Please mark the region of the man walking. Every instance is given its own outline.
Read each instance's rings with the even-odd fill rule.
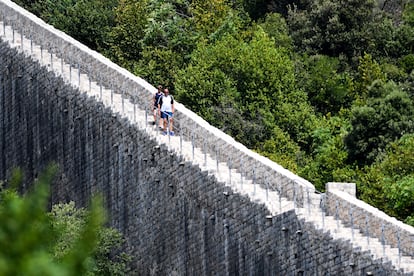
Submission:
[[[157,117],[159,113],[159,108],[158,103],[160,98],[163,94],[161,85],[159,85],[158,88],[157,92],[154,95],[152,100],[153,106],[153,119],[154,119],[153,124],[154,126],[157,122]],[[163,119],[161,118],[159,118],[159,128],[162,129],[163,129]]]
[[[160,111],[160,115],[163,120],[163,134],[165,135],[170,134],[168,135],[174,136],[173,127],[174,101],[174,100],[173,96],[169,94],[169,92],[168,88],[164,88],[164,95],[159,98],[158,106]],[[168,130],[167,128],[168,125]]]

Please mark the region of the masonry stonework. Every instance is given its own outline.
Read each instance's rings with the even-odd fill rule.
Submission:
[[[348,241],[333,240],[329,235],[318,230],[309,223],[299,219],[294,210],[270,217],[266,207],[232,191],[213,177],[190,162],[186,162],[124,119],[99,103],[76,90],[37,63],[0,42],[0,62],[2,66],[0,77],[0,179],[7,179],[13,167],[21,167],[26,173],[26,181],[22,189],[26,190],[39,173],[53,160],[60,166],[60,171],[52,187],[51,203],[74,201],[80,206],[85,206],[92,195],[98,192],[103,194],[110,218],[110,224],[120,230],[126,238],[125,250],[133,256],[131,275],[367,275],[397,275],[402,274],[388,263],[372,260],[369,253],[353,249]]]

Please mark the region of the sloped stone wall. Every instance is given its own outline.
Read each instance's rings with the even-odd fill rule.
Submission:
[[[58,56],[67,63],[75,66],[92,80],[98,82],[103,86],[109,88],[115,92],[121,94],[142,106],[148,105],[148,98],[152,96],[156,89],[144,80],[135,76],[123,68],[113,63],[106,58],[58,30],[47,24],[9,0],[0,0],[0,19],[30,39],[34,43],[41,46],[44,51],[48,51]],[[233,138],[210,125],[200,117],[177,102],[175,108],[175,116],[182,133],[195,134],[194,141],[197,147],[203,147],[203,142],[207,141],[206,150],[211,156],[215,156],[218,147],[220,154],[220,161],[225,162],[232,160],[232,168],[244,172],[247,177],[253,178],[254,171],[258,183],[264,186],[266,181],[271,190],[277,190],[285,197],[291,200],[295,199],[297,205],[303,205],[307,193],[315,190],[314,186],[306,180],[254,152],[249,150],[243,145],[237,142]],[[242,164],[237,160],[243,160]]]
[[[50,161],[57,162],[61,169],[52,188],[52,203],[74,200],[80,207],[86,205],[91,195],[99,191],[103,194],[110,218],[110,224],[120,230],[126,238],[125,250],[133,256],[131,275],[350,275],[366,275],[396,275],[400,274],[390,264],[372,260],[367,252],[354,251],[348,241],[334,241],[327,233],[323,233],[298,218],[293,210],[274,217],[270,216],[264,205],[251,201],[246,197],[232,193],[230,189],[202,170],[168,151],[166,147],[157,143],[127,121],[75,89],[27,57],[8,47],[6,43],[0,42],[0,159],[0,179],[7,179],[13,167],[20,166],[27,174],[24,191]]]

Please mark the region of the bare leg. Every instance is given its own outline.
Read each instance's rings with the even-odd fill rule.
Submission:
[[[172,132],[173,132],[173,119],[171,116],[169,119],[170,124],[169,122],[169,131]]]
[[[167,125],[168,121],[167,123],[167,118],[164,118],[163,121],[163,128],[164,132],[167,132]]]
[[[159,116],[159,127],[162,128],[163,128],[164,123],[164,119],[161,118],[161,116]]]
[[[155,109],[153,109],[153,115],[154,123],[153,123],[155,126],[157,119],[157,110]]]

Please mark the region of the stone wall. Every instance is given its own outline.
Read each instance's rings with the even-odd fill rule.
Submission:
[[[79,206],[86,205],[91,195],[97,192],[103,193],[111,224],[122,232],[127,240],[124,248],[134,257],[131,266],[134,275],[325,275],[337,274],[344,275],[372,273],[376,275],[399,275],[390,264],[371,259],[369,253],[354,250],[348,241],[334,241],[328,234],[314,228],[312,224],[299,219],[294,210],[272,217],[263,204],[253,202],[246,197],[232,193],[229,187],[217,182],[213,176],[168,151],[166,147],[157,143],[127,121],[95,101],[80,93],[40,65],[1,42],[0,47],[0,61],[3,67],[0,76],[0,179],[8,178],[12,167],[19,166],[27,173],[27,180],[24,190],[50,161],[57,162],[61,169],[52,189],[52,203],[76,200]]]
[[[144,80],[135,76],[126,70],[111,62],[103,56],[49,25],[12,2],[8,0],[1,0],[0,5],[0,20],[11,26],[43,48],[62,58],[65,62],[79,68],[82,73],[87,73],[91,80],[99,83],[103,86],[123,95],[142,106],[146,106],[150,97],[155,93],[156,89]],[[252,178],[255,172],[257,182],[263,185],[267,184],[273,190],[277,190],[285,197],[289,199],[295,198],[298,205],[302,205],[307,192],[316,190],[311,183],[287,170],[275,163],[249,150],[243,145],[237,142],[231,137],[218,130],[181,104],[177,103],[175,116],[179,124],[178,126],[185,136],[194,136],[195,145],[201,148],[206,140],[207,144],[206,150],[211,156],[215,156],[218,150],[220,154],[220,161],[225,162],[232,161],[233,169],[246,172],[246,176]],[[243,159],[243,162],[235,162]]]
[[[133,274],[220,275],[248,274],[253,275],[342,275],[374,273],[370,275],[397,275],[401,274],[387,262],[372,259],[369,253],[352,248],[349,241],[335,240],[327,233],[317,229],[310,223],[303,220],[293,210],[271,217],[265,205],[231,192],[230,188],[199,168],[168,151],[165,145],[160,145],[143,131],[108,108],[83,94],[56,75],[0,40],[0,179],[8,179],[12,167],[19,166],[27,173],[26,181],[22,189],[26,189],[49,162],[56,161],[61,169],[52,189],[52,202],[75,200],[80,207],[86,205],[91,195],[100,191],[104,196],[111,225],[119,229],[127,239],[125,249],[134,256],[131,267],[139,272]],[[7,0],[0,0],[0,20],[14,27],[38,44],[89,74],[92,79],[137,103],[145,103],[155,88],[59,31]],[[315,191],[312,184],[273,162],[253,152],[210,125],[182,105],[177,104],[177,119],[182,136],[192,136],[197,147],[205,146],[211,157],[219,150],[222,163],[233,159],[233,168],[245,172],[247,177],[253,178],[253,172],[258,184],[271,183],[270,187],[289,199],[295,199],[297,206],[303,205],[306,195]],[[339,201],[342,209],[355,203],[346,196],[328,196],[327,207]],[[373,223],[378,213],[365,212]],[[410,235],[411,229],[400,227]]]
[[[402,256],[403,255],[414,257],[414,227],[403,223],[395,218],[388,215],[376,208],[362,201],[355,198],[355,188],[351,193],[349,192],[339,190],[341,186],[348,186],[346,185],[328,185],[334,183],[327,183],[327,195],[326,214],[336,217],[347,225],[351,226],[360,231],[367,236],[376,237],[386,244],[391,244],[396,248],[400,248]],[[354,187],[356,185],[349,185]]]

